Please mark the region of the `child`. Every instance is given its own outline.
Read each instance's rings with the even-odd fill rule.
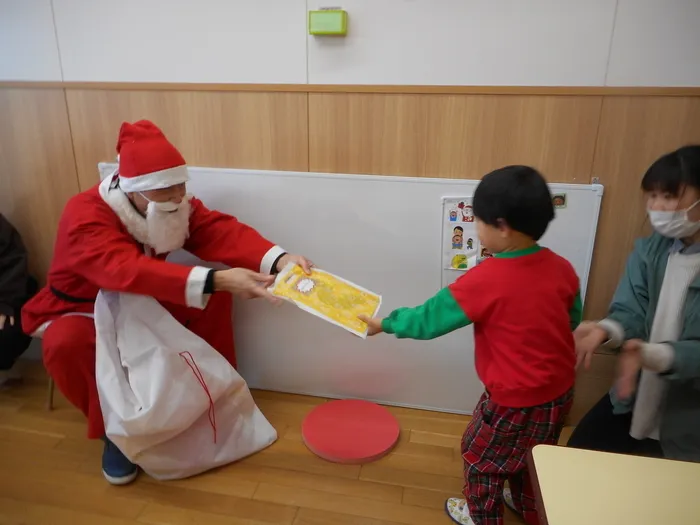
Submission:
[[[569,446],[621,453],[658,456],[679,460],[700,461],[700,144],[681,148],[663,156],[653,163],[644,176],[641,185],[646,195],[648,216],[655,233],[637,243],[616,292],[607,318],[599,323],[583,323],[575,333],[579,358],[588,367],[593,352],[604,342],[614,348],[622,347],[617,384],[583,418],[570,439]]]
[[[556,444],[572,403],[576,359],[572,331],[580,323],[581,307],[578,276],[567,261],[537,243],[554,217],[552,197],[543,176],[529,166],[509,166],[487,174],[474,192],[473,207],[480,242],[495,256],[483,261],[421,306],[395,310],[385,319],[362,319],[369,325],[368,334],[373,335],[383,331],[400,338],[431,339],[474,323],[476,370],[486,389],[475,409],[462,441],[466,500],[451,497],[446,503],[446,511],[458,524],[499,525],[503,523],[504,482],[509,481],[513,505],[529,524],[539,524],[526,464],[526,454],[535,444]]]

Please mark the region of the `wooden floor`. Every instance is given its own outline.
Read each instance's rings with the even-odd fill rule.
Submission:
[[[462,487],[462,465],[459,450],[460,437],[468,417],[396,408],[389,408],[401,423],[402,434],[396,449],[382,460],[362,466],[344,466],[323,461],[307,451],[301,440],[300,425],[306,413],[326,399],[265,392],[254,392],[258,405],[280,434],[278,442],[259,454],[232,465],[190,479],[172,482],[157,482],[142,474],[134,484],[124,487],[109,487],[100,471],[101,442],[85,440],[85,424],[82,416],[57,393],[53,413],[45,410],[46,378],[41,368],[33,364],[29,369],[25,384],[14,390],[0,392],[0,525],[7,525],[226,525],[413,525],[448,524],[452,521],[444,515],[443,506],[445,498],[459,495]],[[516,516],[507,511],[506,524],[521,523]]]

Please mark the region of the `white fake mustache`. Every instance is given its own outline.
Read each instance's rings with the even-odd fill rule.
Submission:
[[[157,254],[167,253],[179,249],[183,247],[189,235],[189,219],[191,211],[191,207],[190,202],[191,196],[187,195],[180,204],[177,210],[172,212],[162,211],[156,208],[153,202],[149,202],[146,214],[146,222],[148,233],[148,243]]]

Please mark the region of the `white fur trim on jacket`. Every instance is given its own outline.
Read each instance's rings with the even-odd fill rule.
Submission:
[[[209,294],[204,294],[204,288],[208,274],[212,269],[195,265],[192,269],[187,279],[186,288],[186,303],[188,307],[202,309],[206,308],[209,298]]]
[[[106,202],[119,218],[129,232],[140,244],[148,245],[148,230],[146,220],[133,206],[124,192],[119,188],[110,189],[114,177],[107,177],[99,184],[99,192],[104,201]]]
[[[260,273],[265,274],[270,274],[273,270],[272,266],[280,255],[284,254],[285,250],[278,246],[273,246],[263,257],[260,266]]]
[[[188,169],[186,165],[182,165],[135,177],[127,178],[119,176],[121,190],[126,193],[147,191],[166,188],[189,181]]]

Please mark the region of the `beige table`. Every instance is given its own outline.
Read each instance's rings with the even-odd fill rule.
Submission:
[[[529,458],[529,463],[541,520],[544,525],[700,525],[700,463],[690,463],[605,453],[545,445],[539,445],[534,448]]]

